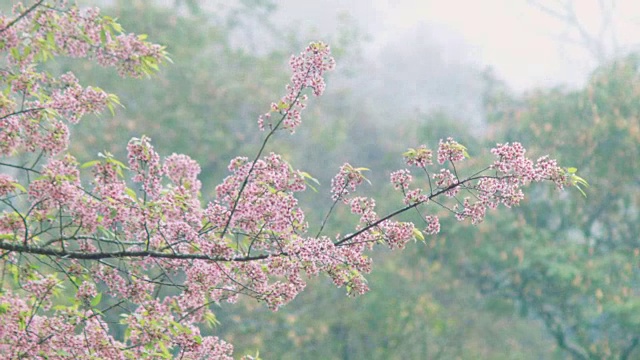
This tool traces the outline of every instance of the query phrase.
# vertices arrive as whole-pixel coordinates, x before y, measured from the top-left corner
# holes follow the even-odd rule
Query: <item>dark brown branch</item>
[[[206,260],[223,262],[224,261],[253,261],[267,258],[269,255],[262,255],[228,259],[213,257],[203,254],[170,253],[166,253],[149,250],[131,251],[98,252],[92,253],[64,250],[58,250],[51,248],[44,248],[36,246],[24,245],[19,245],[2,241],[0,244],[0,249],[12,252],[17,252],[27,254],[52,256],[64,259],[93,260],[127,258],[142,258],[147,257],[171,259],[200,260]],[[279,256],[284,256],[288,254],[276,254]]]
[[[46,108],[29,108],[31,109],[26,109],[14,112],[0,117],[0,120],[3,120],[9,117],[18,115],[26,113],[34,112],[39,111],[46,110]]]
[[[413,204],[404,207],[393,212],[382,218],[351,234],[345,237],[334,243],[335,246],[339,246],[348,241],[377,226],[383,222],[425,203],[455,188],[463,185],[466,183],[484,178],[495,178],[495,176],[474,176],[449,186],[429,195],[428,200],[421,202],[417,202]]]
[[[280,119],[267,135],[263,141],[259,150],[256,155],[246,176],[239,190],[235,202],[234,200],[233,206],[226,223],[221,233],[220,238],[224,238],[227,232],[238,204],[245,188],[254,169],[256,164],[263,152],[269,140],[275,133],[288,115],[290,110],[298,102],[303,90],[307,87],[302,86],[296,95],[295,99],[290,103],[286,111],[282,115]],[[310,74],[311,69],[310,67],[305,75],[305,79]]]
[[[144,250],[130,251],[125,250],[108,252],[103,251],[91,253],[61,249],[55,249],[29,245],[25,243],[21,244],[11,243],[0,241],[0,249],[10,252],[16,252],[25,254],[53,256],[64,259],[91,260],[132,258],[141,258],[148,257],[170,259],[195,260],[205,260],[219,262],[244,262],[262,260],[271,257],[290,256],[285,251],[275,254],[263,254],[251,256],[250,255],[231,258],[214,257],[203,254],[196,254],[154,251],[148,249]],[[399,209],[353,233],[348,235],[334,243],[335,246],[347,246],[346,242],[392,218],[425,203],[426,201],[412,204]],[[494,176],[474,176],[440,190],[430,195],[427,199],[431,200],[447,192],[468,182],[484,178],[494,178]],[[59,239],[61,241],[69,240],[72,238],[67,237]],[[52,243],[59,241],[55,240]]]

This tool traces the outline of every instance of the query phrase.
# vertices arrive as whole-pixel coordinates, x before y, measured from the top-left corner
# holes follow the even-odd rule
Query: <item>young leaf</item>
[[[87,168],[92,167],[102,162],[99,160],[92,160],[94,161],[89,161],[84,163],[79,167],[82,169],[83,169]]]
[[[125,193],[135,201],[137,200],[137,196],[136,192],[132,189],[127,187],[125,190]]]
[[[414,237],[422,242],[425,242],[425,238],[421,231],[419,229],[415,228],[414,227],[413,232]]]
[[[103,293],[98,293],[91,301],[90,303],[91,307],[96,307],[101,302],[102,294]]]
[[[25,193],[27,192],[26,188],[22,185],[16,182],[12,182],[11,184],[17,189],[22,192]]]

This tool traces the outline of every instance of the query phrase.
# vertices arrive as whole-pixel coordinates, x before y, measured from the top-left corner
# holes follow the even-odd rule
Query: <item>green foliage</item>
[[[640,278],[637,267],[640,250],[638,246],[640,194],[637,190],[640,152],[640,94],[632,89],[640,88],[637,56],[632,56],[603,67],[595,72],[585,90],[566,92],[557,89],[537,92],[500,107],[502,118],[493,116],[495,137],[528,143],[530,151],[562,154],[565,162],[576,164],[590,180],[589,196],[582,202],[567,202],[542,190],[527,203],[509,214],[501,212],[491,224],[483,224],[475,239],[476,246],[459,254],[467,260],[463,275],[474,281],[487,296],[511,300],[519,306],[522,313],[541,319],[558,346],[577,358],[625,358],[640,351],[635,348],[640,338],[640,321],[631,312],[640,305],[637,295]],[[566,174],[584,194],[589,184],[570,167]],[[497,238],[496,233],[506,234]]]

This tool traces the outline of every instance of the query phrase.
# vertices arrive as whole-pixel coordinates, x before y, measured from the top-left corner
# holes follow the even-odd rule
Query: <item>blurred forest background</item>
[[[212,1],[96,0],[79,3],[102,7],[102,13],[117,17],[127,31],[148,34],[152,41],[166,45],[174,64],[164,67],[157,78],[124,81],[110,72],[81,61],[59,60],[48,65],[58,72],[74,70],[83,84],[96,85],[119,96],[125,107],[115,114],[86,120],[76,127],[72,152],[81,162],[96,159],[98,151],[108,151],[123,159],[128,139],[147,134],[161,154],[186,153],[202,164],[203,198],[211,198],[215,185],[225,177],[227,161],[238,155],[254,155],[262,135],[257,129],[257,116],[282,94],[288,79],[287,59],[312,40],[321,39],[332,46],[339,68],[329,76],[326,96],[312,100],[296,135],[280,134],[268,150],[281,152],[293,165],[320,179],[319,193],[309,192],[302,199],[312,230],[330,204],[330,179],[344,161],[372,169],[368,176],[374,185],[364,190],[380,199],[379,207],[390,211],[402,205],[388,183],[389,170],[403,167],[400,153],[423,142],[434,148],[439,138],[451,136],[471,149],[472,162],[483,163],[488,148],[497,142],[520,141],[535,156],[553,154],[563,165],[576,166],[591,185],[587,197],[536,186],[520,208],[492,212],[485,222],[474,227],[444,216],[441,233],[395,254],[380,250],[374,255],[374,272],[368,276],[371,292],[353,300],[323,277],[312,281],[303,294],[276,314],[250,300],[215,308],[219,324],[210,331],[235,344],[238,355],[259,351],[263,359],[640,359],[640,57],[629,48],[614,47],[613,37],[571,22],[571,7],[550,8],[543,2],[531,2],[529,12],[542,11],[564,23],[599,66],[577,86],[514,91],[489,68],[478,67],[463,53],[442,49],[439,32],[424,24],[412,30],[413,37],[388,39],[374,52],[366,50],[370,35],[349,12],[327,21],[327,27],[305,25],[305,20],[288,21],[287,2],[263,0]],[[341,212],[329,223],[336,231],[356,220]]]

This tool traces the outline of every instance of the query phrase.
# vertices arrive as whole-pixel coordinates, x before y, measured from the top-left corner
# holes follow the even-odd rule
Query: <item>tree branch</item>
[[[627,360],[635,348],[640,342],[640,338],[638,336],[634,336],[629,346],[626,347],[621,354],[620,357],[621,360]]]
[[[250,255],[231,258],[214,257],[204,254],[195,254],[157,251],[146,249],[147,250],[127,251],[127,250],[107,252],[89,252],[73,251],[64,249],[55,249],[38,246],[29,245],[25,243],[21,245],[0,241],[0,249],[10,252],[15,252],[27,254],[52,256],[64,259],[91,260],[97,260],[119,258],[141,258],[148,257],[168,259],[197,260],[205,260],[217,262],[244,262],[261,260],[273,257],[289,256],[288,252],[283,252],[272,254],[263,254],[251,256]],[[346,236],[334,243],[335,246],[347,246],[346,242],[392,218],[427,202],[447,192],[468,182],[484,178],[495,178],[495,176],[474,176],[440,190],[429,196],[427,201],[414,203],[397,210],[353,233]],[[65,237],[67,238],[55,239],[48,243],[54,243],[60,241],[68,241],[77,237]],[[86,236],[80,236],[76,238],[88,239]]]
[[[228,259],[217,257],[213,257],[203,254],[171,253],[166,253],[152,250],[101,252],[96,252],[90,253],[86,252],[63,250],[59,250],[28,245],[19,245],[0,241],[0,249],[15,252],[27,254],[52,256],[63,259],[92,260],[96,260],[118,258],[141,258],[148,257],[169,259],[198,260],[206,260],[220,262],[228,262],[233,261],[242,262],[259,260],[274,256],[287,256],[287,253],[282,253],[271,255],[260,255],[243,257]]]
[[[263,152],[269,140],[277,130],[281,124],[286,118],[291,108],[295,105],[303,91],[306,87],[303,86],[298,92],[295,98],[289,105],[289,106],[280,119],[267,135],[263,141],[261,146],[255,157],[247,174],[238,192],[236,199],[233,204],[233,207],[230,213],[227,221],[220,236],[221,240],[225,236],[231,223],[231,221],[244,190],[254,169],[256,164]],[[311,67],[307,72],[306,77],[310,73]]]
[[[14,25],[31,12],[37,7],[41,5],[44,1],[45,0],[39,0],[30,7],[16,18],[7,24],[4,28],[0,29],[0,34],[7,30],[9,28]]]
[[[457,183],[451,185],[436,192],[429,195],[428,200],[420,202],[415,203],[404,207],[391,213],[384,217],[349,235],[345,237],[334,243],[335,246],[339,246],[347,241],[352,239],[378,225],[400,214],[412,209],[429,201],[451,190],[468,182],[485,178],[495,178],[495,176],[474,176],[466,179]]]
[[[605,61],[607,54],[602,39],[602,35],[598,40],[594,35],[590,34],[584,26],[580,22],[576,14],[573,1],[567,0],[561,5],[562,11],[546,5],[538,0],[528,0],[527,3],[542,12],[564,23],[577,31],[581,40],[580,44],[586,48],[597,61],[601,63]],[[605,32],[610,25],[610,12],[607,14],[603,14],[603,23],[599,33]],[[566,39],[572,42],[570,39]]]
[[[566,335],[563,330],[561,324],[558,323],[552,314],[546,311],[539,309],[540,314],[546,327],[554,338],[558,346],[571,354],[574,359],[583,360],[588,360],[589,356],[584,354],[584,351],[567,342]]]
[[[20,114],[38,111],[46,110],[46,108],[29,108],[31,109],[26,109],[14,112],[0,117],[0,121],[12,116],[20,115]]]

